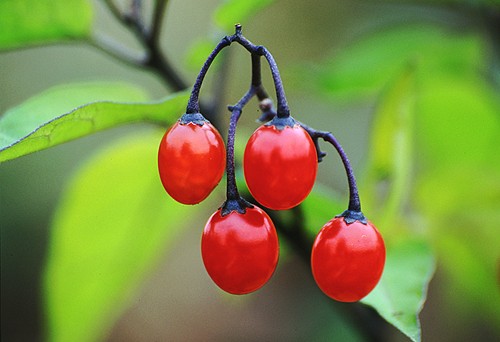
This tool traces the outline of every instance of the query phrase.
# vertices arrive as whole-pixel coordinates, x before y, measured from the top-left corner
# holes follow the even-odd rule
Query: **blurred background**
[[[280,68],[293,116],[311,126],[332,131],[342,143],[356,170],[363,170],[370,147],[370,130],[379,99],[387,85],[398,74],[378,61],[387,57],[376,48],[390,49],[392,38],[396,57],[406,50],[405,41],[437,34],[438,38],[428,44],[437,56],[450,47],[449,63],[441,64],[429,58],[431,66],[418,76],[418,82],[425,83],[427,73],[439,74],[422,96],[442,96],[435,100],[453,101],[453,97],[439,89],[453,83],[456,77],[467,77],[463,83],[478,93],[470,108],[472,112],[486,102],[497,109],[493,116],[478,116],[464,137],[469,141],[486,134],[499,136],[499,36],[500,4],[495,1],[307,1],[289,0],[273,2],[244,23],[243,33],[253,42],[266,46],[273,54]],[[204,204],[195,216],[190,218],[175,245],[167,250],[105,339],[111,341],[208,341],[254,340],[285,341],[318,340],[363,341],[363,337],[352,320],[345,316],[341,305],[330,303],[316,287],[303,260],[291,252],[266,287],[248,297],[222,296],[207,276],[200,261],[199,242],[201,229],[214,207]],[[50,226],[54,211],[67,182],[81,165],[103,147],[133,132],[152,129],[147,125],[132,125],[103,132],[18,159],[0,164],[1,292],[1,341],[41,341],[46,332],[41,283],[51,234]],[[90,44],[76,42],[4,52],[0,54],[0,113],[53,86],[71,82],[116,80],[140,84],[157,100],[170,91],[154,73],[133,68],[116,60]],[[429,287],[428,299],[421,314],[423,341],[492,341],[500,339],[500,332],[491,316],[499,311],[484,309],[490,293],[480,292],[487,297],[461,296],[462,292],[481,287],[481,273],[470,272],[470,283],[454,288],[453,281],[459,279],[448,262],[438,257],[437,271]],[[202,63],[191,52],[196,42],[232,33],[218,30],[210,18],[221,2],[214,0],[194,1],[170,0],[163,30],[162,48],[190,85]],[[471,227],[481,237],[471,242],[470,249],[461,249],[466,254],[484,247],[490,263],[496,264],[499,273],[498,217],[500,198],[500,175],[498,171],[498,145],[487,151],[456,152],[446,150],[447,144],[437,143],[439,156],[453,163],[464,155],[489,154],[492,166],[474,178],[458,176],[449,181],[479,183],[486,178],[489,190],[488,209],[497,214],[465,222],[451,210],[437,210],[443,225],[458,225],[457,236]],[[249,85],[249,58],[240,48],[232,48],[226,55],[226,91],[219,94],[222,106],[235,102]],[[395,32],[372,42],[377,71],[367,67],[366,80],[351,78],[348,70],[344,79],[335,62],[349,67],[349,55],[342,52],[354,43],[384,31]],[[449,170],[428,160],[432,144],[448,138],[437,131],[425,136],[417,136],[416,141],[424,144],[423,152],[416,148],[417,169],[425,178]],[[100,2],[95,2],[94,35],[105,33],[132,45],[134,41],[113,19]],[[466,199],[446,197],[435,193],[449,185],[437,182],[415,190],[416,207],[427,209],[420,201],[422,197],[445,202],[460,211],[475,210]],[[346,196],[343,175],[341,166],[336,158],[330,157],[320,167],[319,182]],[[257,107],[253,101],[242,119],[242,139],[256,127]],[[390,326],[383,326],[386,341],[405,341],[406,337]],[[214,91],[215,77],[210,73],[203,92],[208,98]],[[437,235],[429,234],[436,250],[445,250]],[[450,246],[449,259],[456,258],[455,265],[460,268],[460,255]],[[453,123],[437,120],[428,124],[454,127]],[[338,83],[350,81],[354,84],[337,91]],[[267,90],[273,93],[269,75],[265,74]],[[463,56],[472,66],[463,67],[458,57]],[[461,126],[450,136],[462,135]],[[463,119],[450,111],[448,118]],[[212,203],[224,200],[219,193]],[[422,112],[433,115],[423,104]],[[469,88],[465,87],[458,92],[470,93]],[[483,225],[488,218],[496,223]],[[462,191],[464,198],[473,190]],[[483,133],[485,124],[491,129]],[[485,244],[484,236],[492,238]]]

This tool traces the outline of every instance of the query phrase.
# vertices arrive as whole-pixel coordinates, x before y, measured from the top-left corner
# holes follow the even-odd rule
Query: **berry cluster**
[[[369,293],[380,280],[385,261],[385,246],[380,233],[362,214],[354,175],[347,157],[332,133],[317,131],[295,120],[290,114],[277,66],[273,57],[265,47],[254,45],[241,34],[241,25],[236,25],[235,35],[224,37],[208,57],[196,80],[184,115],[165,134],[161,141],[158,156],[158,165],[161,180],[165,189],[172,198],[183,204],[196,204],[204,200],[220,181],[225,169],[227,174],[227,200],[209,219],[202,234],[201,249],[204,265],[212,280],[222,289],[233,294],[246,294],[259,289],[270,279],[277,265],[279,254],[278,236],[273,222],[265,211],[241,197],[236,186],[234,156],[234,145],[236,126],[245,105],[255,96],[259,99],[262,114],[259,121],[266,122],[253,133],[246,146],[243,159],[244,176],[250,193],[259,204],[271,210],[285,210],[297,206],[308,196],[315,182],[318,164],[326,154],[319,149],[319,138],[333,145],[339,154],[346,170],[349,186],[350,197],[348,209],[325,224],[317,236],[312,248],[311,265],[314,278],[321,290],[331,298],[346,302],[358,301]],[[211,123],[200,113],[199,92],[204,78],[211,64],[219,52],[236,41],[252,55],[252,77],[250,89],[234,106],[228,106],[231,113],[226,150],[222,137]],[[276,91],[277,105],[276,111],[261,82],[260,57],[265,57],[270,67]]]

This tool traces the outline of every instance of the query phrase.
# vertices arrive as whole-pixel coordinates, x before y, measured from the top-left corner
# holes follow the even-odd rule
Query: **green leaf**
[[[160,102],[150,103],[117,103],[107,101],[143,101],[145,97],[143,90],[124,84],[116,83],[114,84],[78,84],[56,87],[30,99],[22,104],[7,111],[0,120],[0,162],[12,159],[90,134],[122,124],[147,121],[164,124],[169,124],[182,114],[187,98],[187,93],[178,93],[170,96]],[[84,103],[103,99],[109,100],[104,102]]]
[[[35,1],[25,0],[1,0],[0,6],[0,49],[8,49],[21,47],[30,45],[55,42],[63,40],[84,38],[88,36],[90,32],[92,21],[92,10],[91,1],[85,0],[39,0]]]
[[[489,241],[480,231],[481,240],[471,234],[464,234],[464,227],[457,227],[460,232],[450,232],[439,240],[437,247],[440,251],[439,256],[440,264],[447,277],[443,281],[444,288],[452,288],[454,290],[446,293],[446,300],[452,303],[451,310],[457,310],[463,318],[469,319],[479,317],[485,322],[490,322],[497,332],[500,332],[500,297],[498,273],[499,263],[498,247],[500,243],[498,235],[498,205],[496,216],[491,217],[494,222],[485,222],[489,231]],[[493,258],[488,258],[487,253],[494,253],[498,254]],[[469,240],[473,240],[472,244]]]
[[[435,26],[414,25],[397,27],[380,31],[343,48],[322,63],[316,63],[309,65],[305,65],[294,70],[299,80],[295,83],[301,85],[307,90],[333,97],[337,99],[351,99],[357,96],[372,95],[384,86],[388,81],[397,77],[409,64],[414,64],[418,73],[418,79],[438,78],[443,75],[451,75],[457,77],[474,74],[487,67],[487,57],[489,52],[485,41],[480,35],[473,32],[463,32],[457,33]]]
[[[449,294],[452,310],[474,317],[484,314],[484,320],[490,321],[497,327],[500,322],[500,298],[497,279],[500,238],[497,225],[500,220],[500,155],[497,150],[500,143],[500,104],[498,92],[488,80],[478,76],[459,79],[441,78],[427,82],[419,97],[419,113],[416,123],[420,170],[417,180],[416,192],[413,200],[419,211],[425,215],[443,271],[447,276],[446,280],[453,284],[454,290]]]
[[[443,272],[447,277],[443,281],[446,286],[453,287],[453,291],[447,293],[447,301],[454,312],[458,312],[466,319],[481,316],[484,321],[490,321],[494,327],[500,327],[500,293],[498,289],[498,271],[500,256],[500,234],[498,234],[498,223],[500,219],[500,164],[497,152],[498,144],[491,146],[486,141],[484,146],[476,145],[477,140],[470,143],[476,150],[476,154],[482,154],[485,149],[490,151],[489,159],[479,163],[476,155],[469,151],[462,151],[463,158],[446,166],[440,162],[435,162],[434,167],[420,176],[414,201],[420,211],[425,215],[429,225],[429,232],[435,245]],[[468,136],[464,135],[463,139],[469,140]],[[471,130],[470,134],[480,133]],[[500,128],[496,134],[500,135]],[[456,144],[461,148],[463,144]]]
[[[497,89],[481,76],[473,76],[460,78],[440,77],[426,82],[421,88],[418,104],[417,129],[421,134],[417,135],[417,143],[419,147],[419,162],[431,172],[437,168],[453,168],[479,163],[500,165],[500,156],[497,151],[500,140],[500,100]]]
[[[214,20],[217,25],[225,31],[228,32],[234,30],[234,25],[239,23],[245,26],[248,19],[260,10],[271,4],[274,0],[226,0],[218,7],[214,15]]]
[[[369,157],[361,190],[364,202],[364,207],[368,209],[366,213],[373,213],[376,220],[387,236],[393,236],[395,227],[394,221],[404,209],[410,195],[414,154],[412,145],[414,132],[415,100],[415,74],[413,66],[409,66],[389,86],[381,95],[375,112],[371,135]]]
[[[151,270],[162,251],[172,243],[184,225],[187,213],[194,208],[178,204],[167,196],[158,178],[156,165],[157,148],[162,132],[143,133],[132,138],[127,137],[88,161],[68,185],[54,217],[48,260],[44,280],[49,335],[50,341],[92,341],[101,340],[114,321],[121,313],[146,275]]]
[[[362,302],[373,307],[386,320],[414,341],[420,341],[421,336],[418,315],[422,308],[426,297],[427,285],[432,277],[435,267],[435,262],[430,249],[425,242],[416,240],[406,240],[400,243],[388,246],[386,264],[381,280],[376,287]]]
[[[413,143],[415,133],[416,97],[415,67],[409,64],[381,95],[376,110],[370,142],[369,158],[361,192],[365,211],[376,224],[383,234],[387,249],[387,259],[383,276],[377,288],[362,301],[372,306],[388,321],[414,341],[420,341],[421,332],[418,316],[426,297],[426,291],[434,270],[434,260],[429,247],[424,241],[416,239],[413,227],[408,220],[412,211],[409,206],[413,187],[413,175],[415,159]]]

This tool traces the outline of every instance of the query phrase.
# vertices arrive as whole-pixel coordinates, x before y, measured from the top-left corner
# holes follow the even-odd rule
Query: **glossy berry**
[[[158,165],[160,177],[163,185],[168,194],[177,201],[184,204],[195,204],[200,202],[208,196],[221,179],[225,168],[226,155],[224,143],[219,133],[209,122],[203,121],[201,125],[193,122],[183,123],[179,121],[166,132],[160,143],[158,155]]]
[[[333,299],[344,302],[355,302],[366,296],[377,284],[382,274],[385,261],[385,246],[382,238],[376,227],[369,222],[365,224],[357,220],[348,225],[342,217],[335,217],[324,226],[317,236],[312,249],[311,263],[313,275],[317,284],[324,293]]]
[[[202,256],[205,267],[212,280],[223,290],[232,294],[247,294],[260,288],[270,279],[276,267],[279,253],[278,237],[274,226],[268,215],[259,207],[247,208],[244,215],[235,210],[222,217],[220,209],[211,216],[204,229],[201,244]]]
[[[280,129],[273,125],[264,125],[257,129],[250,138],[245,149],[243,165],[246,182],[250,192],[257,201],[264,206],[276,210],[289,209],[301,203],[311,191],[315,181],[317,170],[317,155],[315,146],[311,138],[303,128],[297,124],[292,127],[288,126]]]

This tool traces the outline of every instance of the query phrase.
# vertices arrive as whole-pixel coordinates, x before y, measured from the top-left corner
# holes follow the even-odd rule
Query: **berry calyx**
[[[243,162],[245,179],[249,190],[252,195],[259,203],[268,208],[276,210],[289,209],[298,205],[305,199],[312,189],[316,178],[317,170],[317,154],[315,145],[308,133],[290,117],[286,118],[287,121],[293,120],[291,127],[287,124],[278,125],[279,121],[284,119],[275,117],[268,125],[261,126],[253,133],[248,142],[245,150]]]
[[[359,220],[351,220],[343,216],[337,216],[324,225],[317,236],[314,243],[311,256],[312,273],[317,284],[324,293],[335,300],[343,302],[354,302],[361,299],[371,292],[380,279],[384,268],[386,252],[383,239],[375,226],[370,222],[363,223]]]
[[[250,293],[262,287],[271,277],[277,265],[279,253],[278,237],[273,223],[267,214],[260,207],[245,208],[244,214],[235,210],[223,216],[221,208],[211,216],[204,229],[201,244],[202,257],[206,269],[212,280],[224,291],[238,295]]]
[[[220,181],[224,172],[226,158],[224,142],[215,127],[199,113],[186,114],[165,133],[159,145],[158,158],[158,168],[161,181],[168,194],[177,201],[184,204],[197,204],[206,198]]]

